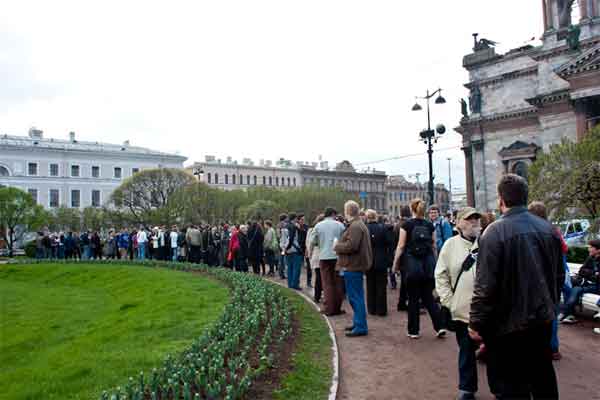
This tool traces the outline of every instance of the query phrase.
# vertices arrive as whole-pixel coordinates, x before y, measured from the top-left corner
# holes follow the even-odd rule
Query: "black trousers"
[[[312,284],[312,271],[311,266],[310,259],[305,257],[305,263],[307,271],[307,275],[306,276],[307,280],[306,281],[306,286],[311,286]]]
[[[372,268],[366,273],[367,289],[367,307],[369,314],[383,316],[387,315],[387,270],[376,270]]]
[[[434,329],[436,332],[441,329],[440,314],[439,307],[434,303],[433,294],[433,290],[436,282],[432,279],[422,278],[424,279],[407,279],[406,283],[408,298],[408,333],[414,335],[419,334],[420,328],[420,303],[428,310]]]
[[[558,388],[555,371],[552,362],[551,340],[552,332],[552,326],[549,322],[530,327],[525,330],[511,333],[497,337],[488,338],[484,337],[487,350],[487,372],[491,390],[501,400],[542,399],[547,400],[559,398]]]
[[[199,263],[201,258],[201,250],[200,246],[190,245],[190,262],[195,263]]]
[[[320,268],[315,268],[314,272],[315,276],[314,295],[314,302],[319,303],[321,299],[323,290],[322,287],[322,282],[321,277]]]
[[[476,342],[471,339],[468,333],[468,324],[461,321],[454,321],[456,338],[457,343],[459,347],[458,370],[459,372],[459,390],[474,393],[476,393],[478,389],[478,381],[477,368],[476,351],[479,346]]]
[[[401,272],[400,275],[399,297],[398,305],[399,309],[406,309],[407,305],[408,298],[408,294],[406,284],[406,274],[403,272]]]

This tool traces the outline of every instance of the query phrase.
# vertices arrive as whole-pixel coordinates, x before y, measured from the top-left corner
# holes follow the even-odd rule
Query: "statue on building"
[[[471,34],[474,38],[474,44],[473,51],[476,52],[483,50],[489,49],[495,47],[498,43],[494,41],[483,38],[482,38],[478,40],[478,33]]]
[[[470,110],[472,114],[477,114],[481,113],[482,105],[482,99],[481,92],[479,88],[479,86],[474,86],[471,90],[471,92],[469,98],[469,102]]]
[[[461,108],[461,112],[463,119],[467,119],[469,117],[468,108],[467,102],[462,98],[460,100]]]
[[[579,49],[581,29],[579,25],[571,25],[568,30],[567,41],[568,46],[572,50],[577,50]]]
[[[576,0],[557,0],[557,5],[559,21],[559,28],[568,28],[571,24],[571,14],[573,5]]]

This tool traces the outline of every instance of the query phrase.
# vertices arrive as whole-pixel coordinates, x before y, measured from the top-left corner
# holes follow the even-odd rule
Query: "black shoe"
[[[348,326],[343,329],[347,332],[350,332],[354,330],[354,326]]]
[[[397,309],[397,311],[408,311],[408,307],[406,305],[398,304]]]
[[[367,336],[367,332],[346,332],[345,336],[348,337],[354,337]]]

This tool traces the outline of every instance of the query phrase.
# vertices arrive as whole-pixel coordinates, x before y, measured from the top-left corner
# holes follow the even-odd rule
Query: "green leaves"
[[[544,202],[555,219],[561,219],[578,213],[578,209],[588,214],[594,219],[600,217],[600,126],[592,130],[578,143],[574,143],[564,138],[560,144],[551,146],[549,151],[539,156],[532,166],[529,173],[530,193],[532,199]]]

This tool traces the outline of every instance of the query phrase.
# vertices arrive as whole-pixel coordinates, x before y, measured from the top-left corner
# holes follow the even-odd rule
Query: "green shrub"
[[[36,241],[34,240],[25,244],[24,250],[25,252],[26,257],[31,258],[35,258],[36,256]]]
[[[567,262],[572,263],[583,264],[584,262],[587,258],[589,254],[588,253],[587,247],[570,247],[568,251],[567,258]]]

